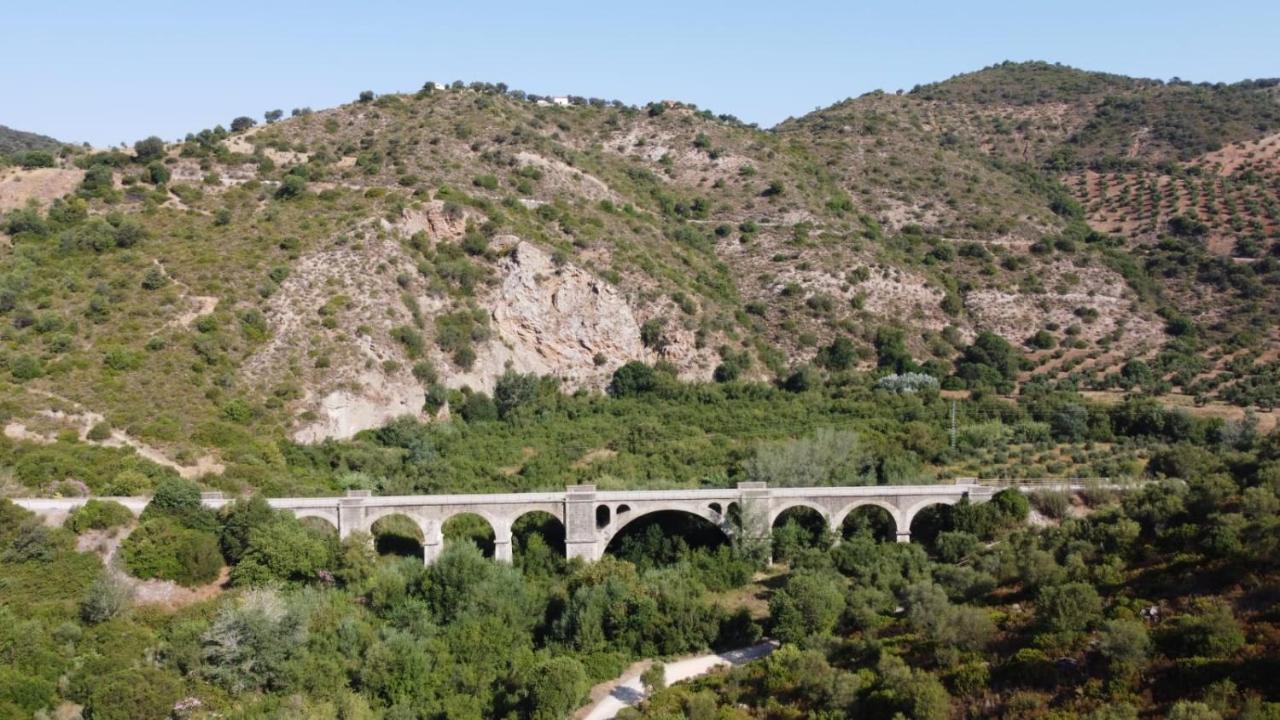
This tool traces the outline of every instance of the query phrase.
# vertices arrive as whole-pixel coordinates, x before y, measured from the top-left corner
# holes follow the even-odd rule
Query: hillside
[[[54,152],[60,149],[64,144],[53,138],[35,133],[22,131],[0,125],[0,156],[15,155],[29,151],[41,151]]]
[[[1276,86],[1265,81],[1208,87],[1130,79],[1033,62],[1005,64],[897,95],[870,93],[764,131],[675,102],[637,108],[581,97],[562,107],[494,84],[430,86],[415,94],[372,96],[338,108],[193,133],[178,146],[142,141],[133,152],[74,152],[47,168],[9,168],[0,182],[5,262],[1,296],[4,433],[25,448],[71,430],[89,445],[129,446],[183,474],[276,464],[290,443],[347,438],[405,415],[426,422],[448,418],[507,371],[558,378],[562,392],[601,391],[628,360],[655,365],[687,382],[784,380],[798,368],[925,371],[948,388],[1011,391],[1025,384],[1100,392],[1136,389],[1194,397],[1207,411],[1238,418],[1242,406],[1267,410],[1279,400],[1274,311],[1276,295]],[[982,332],[995,333],[1017,349],[1016,377],[984,379],[959,367]],[[1168,129],[1171,118],[1196,118],[1193,133]]]

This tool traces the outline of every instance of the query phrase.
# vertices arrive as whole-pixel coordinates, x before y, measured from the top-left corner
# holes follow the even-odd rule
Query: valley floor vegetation
[[[772,567],[756,543],[727,543],[715,529],[678,514],[632,524],[598,564],[566,563],[557,521],[531,519],[516,528],[514,565],[495,564],[483,523],[451,522],[440,562],[424,568],[414,528],[390,523],[345,540],[250,497],[216,514],[200,507],[197,484],[161,476],[145,513],[136,522],[111,501],[90,503],[53,529],[4,500],[0,510],[0,717],[51,716],[58,706],[77,707],[86,718],[560,718],[582,702],[591,683],[613,677],[634,659],[746,645],[767,634],[785,643],[771,660],[658,693],[631,716],[649,718],[1137,717],[1276,718],[1277,596],[1280,591],[1280,437],[1178,415],[1142,399],[1105,409],[1051,394],[1014,405],[990,398],[991,423],[1055,442],[1105,442],[1142,451],[1149,482],[1126,492],[1095,488],[1074,496],[1004,490],[990,503],[925,511],[913,526],[914,544],[897,544],[875,513],[852,518],[834,539],[818,519],[799,511],[779,519],[772,538]],[[684,449],[678,426],[683,413],[703,413],[707,428],[789,422],[816,428],[802,440],[767,440],[719,470],[784,483],[770,457],[816,462],[804,482],[901,482],[919,474],[885,475],[894,457],[916,452],[921,463],[953,451],[929,418],[944,416],[950,405],[927,393],[896,395],[855,382],[799,391],[725,387],[660,387],[630,398],[575,398],[549,394],[494,418],[437,426],[396,423],[359,441],[287,450],[291,469],[324,478],[359,478],[384,491],[487,488],[457,468],[477,467],[484,450],[514,436],[551,448],[555,435],[621,416],[658,439],[633,446],[678,457],[704,456],[715,442]],[[136,577],[223,589],[177,610],[130,602]],[[108,570],[94,548],[128,531]],[[857,418],[857,435],[822,423],[841,413]],[[773,421],[746,412],[754,401]]]

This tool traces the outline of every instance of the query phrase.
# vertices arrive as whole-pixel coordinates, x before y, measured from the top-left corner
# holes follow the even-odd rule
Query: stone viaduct
[[[423,539],[424,561],[430,564],[443,550],[443,524],[453,516],[472,513],[488,522],[494,533],[496,560],[512,560],[512,529],[517,520],[531,512],[545,512],[564,524],[567,557],[594,560],[601,558],[611,539],[632,522],[651,513],[666,511],[685,512],[705,519],[732,538],[740,533],[765,538],[782,512],[801,506],[816,511],[838,537],[845,518],[858,507],[873,506],[886,510],[894,525],[898,542],[909,542],[911,522],[922,509],[932,505],[988,501],[996,490],[986,486],[964,484],[833,487],[771,488],[762,483],[740,483],[737,487],[721,489],[599,491],[592,485],[571,485],[562,492],[412,496],[373,496],[365,492],[350,492],[342,497],[270,498],[269,505],[302,518],[315,518],[332,525],[343,539],[356,531],[372,532],[375,521],[391,515],[406,516],[419,527]],[[88,498],[27,498],[14,502],[55,522]],[[217,493],[207,493],[201,502],[216,510],[232,501]],[[148,498],[110,498],[121,502],[137,515],[145,507]]]

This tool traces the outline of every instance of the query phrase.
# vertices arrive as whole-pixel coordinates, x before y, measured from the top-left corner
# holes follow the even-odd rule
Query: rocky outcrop
[[[469,371],[452,375],[449,385],[488,389],[508,365],[515,371],[560,377],[569,390],[584,387],[602,388],[616,368],[630,359],[650,359],[640,340],[640,326],[630,305],[616,288],[573,264],[557,265],[546,251],[530,243],[514,239],[514,248],[500,264],[501,282],[483,302],[491,311],[492,338],[479,349],[476,365]]]

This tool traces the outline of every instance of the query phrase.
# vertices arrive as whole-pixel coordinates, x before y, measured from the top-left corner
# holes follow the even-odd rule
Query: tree
[[[252,531],[269,523],[278,515],[261,495],[254,495],[247,498],[238,499],[224,506],[219,512],[218,520],[221,526],[219,541],[222,552],[227,561],[233,564],[239,563],[241,558],[249,548],[250,536]]]
[[[145,139],[134,143],[135,159],[138,164],[145,165],[157,160],[162,160],[166,154],[166,149],[165,144],[161,138],[155,136],[151,136]]]
[[[1151,642],[1145,625],[1141,621],[1118,619],[1106,621],[1099,635],[1098,644],[1099,652],[1108,659],[1114,670],[1123,672],[1140,669],[1147,661],[1151,646]]]
[[[793,393],[803,393],[821,386],[821,378],[818,372],[810,365],[800,365],[782,382],[783,389]]]
[[[508,368],[498,379],[495,384],[493,398],[499,418],[506,419],[521,408],[531,405],[536,401],[539,387],[539,379],[536,375],[518,373]]]
[[[291,174],[284,177],[275,194],[275,198],[287,200],[298,198],[304,194],[306,189],[306,181],[302,176]]]
[[[198,486],[190,481],[174,477],[163,479],[157,486],[151,500],[140,516],[143,522],[156,518],[164,517],[173,518],[186,527],[214,532],[217,528],[216,516],[201,504],[201,492]]]
[[[99,575],[87,591],[81,603],[80,612],[81,619],[88,624],[96,624],[112,619],[128,609],[133,596],[133,589],[124,579],[109,569]]]
[[[133,519],[133,514],[124,506],[117,502],[94,499],[90,499],[83,505],[72,511],[64,522],[64,527],[75,533],[79,534],[91,529],[98,530],[105,530],[122,526],[129,524]]]
[[[642,673],[640,677],[641,683],[647,694],[652,695],[667,688],[666,677],[666,670],[665,666],[662,662],[654,661]]]
[[[657,375],[653,368],[639,361],[630,361],[618,368],[614,373],[607,389],[609,395],[616,398],[637,396],[651,392],[657,387]]]
[[[246,116],[239,116],[232,120],[230,126],[231,132],[241,132],[251,128],[257,124],[253,118]]]
[[[588,687],[588,680],[582,664],[572,657],[562,656],[545,659],[535,665],[531,673],[532,681],[528,687],[529,699],[529,717],[533,720],[558,720],[568,716],[580,703]]]
[[[774,621],[774,636],[784,642],[797,642],[815,635],[825,635],[831,632],[845,607],[843,584],[838,576],[809,572],[796,572],[789,577],[785,586],[770,599],[770,611]]]
[[[1093,624],[1099,619],[1102,609],[1101,599],[1093,586],[1082,582],[1073,582],[1042,588],[1037,599],[1037,617],[1043,627],[1053,632],[1073,633],[1083,631]]]
[[[1050,420],[1052,432],[1058,439],[1070,442],[1076,442],[1087,437],[1089,430],[1089,414],[1088,409],[1076,403],[1064,403],[1056,409]]]
[[[885,655],[876,668],[879,681],[868,697],[869,704],[877,710],[875,717],[903,717],[915,720],[946,720],[950,711],[950,697],[938,679],[925,670],[910,668],[899,656]]]
[[[665,319],[659,318],[651,318],[642,324],[640,330],[640,338],[642,343],[645,347],[660,353],[664,351],[668,346],[669,342],[665,335],[665,327],[666,323]]]
[[[283,110],[279,109],[264,111],[264,119],[266,123],[270,124],[280,120],[283,116]]]
[[[303,644],[306,637],[305,618],[287,606],[284,600],[273,590],[254,590],[244,596],[239,603],[223,607],[210,627],[201,638],[203,649],[202,676],[233,693],[277,688],[283,683],[290,659]]]
[[[121,547],[121,555],[131,574],[144,579],[154,578],[172,580],[189,587],[205,584],[216,578],[223,564],[216,537],[211,533],[185,527],[172,517],[157,517],[145,521],[126,538]]]
[[[874,479],[871,457],[853,431],[821,427],[808,437],[758,445],[752,457],[746,460],[743,466],[750,481],[765,482],[775,487],[810,487],[857,484],[866,484]]]
[[[171,174],[168,168],[162,161],[157,160],[149,163],[146,168],[146,180],[155,185],[162,185],[168,182],[171,177]]]
[[[1016,523],[1022,523],[1027,519],[1030,509],[1030,504],[1025,495],[1018,488],[1006,488],[996,493],[991,499],[991,504],[999,510],[1002,515]]]
[[[232,572],[232,580],[238,585],[259,585],[274,581],[281,582],[299,582],[314,579],[320,571],[332,567],[332,550],[324,538],[290,515],[281,514],[272,521],[250,530],[246,548],[239,563]]]
[[[375,93],[370,90],[366,90],[359,93],[357,101],[360,103],[368,103],[372,102],[375,98]]]
[[[373,574],[377,566],[378,557],[373,544],[373,538],[367,533],[356,531],[340,541],[338,552],[335,561],[336,565],[335,578],[348,587],[363,585]]]
[[[473,423],[493,421],[498,419],[498,411],[493,401],[487,393],[481,392],[472,392],[465,395],[464,401],[458,409],[459,415],[469,423]]]
[[[1183,657],[1227,657],[1241,648],[1245,641],[1244,634],[1229,607],[1223,602],[1215,598],[1200,598],[1193,605],[1193,612],[1175,618],[1164,633],[1163,644],[1172,655]]]
[[[877,366],[899,374],[917,371],[919,368],[906,347],[904,334],[902,329],[883,327],[878,329],[874,341],[874,345],[877,355]]]
[[[1021,361],[1016,349],[1001,337],[989,331],[982,331],[964,352],[961,359],[956,365],[956,376],[966,381],[970,387],[990,386],[1001,392],[1011,392],[1021,366]]]
[[[830,370],[837,371],[849,370],[857,360],[855,345],[846,337],[838,337],[831,344],[820,351],[816,360],[818,364]]]

